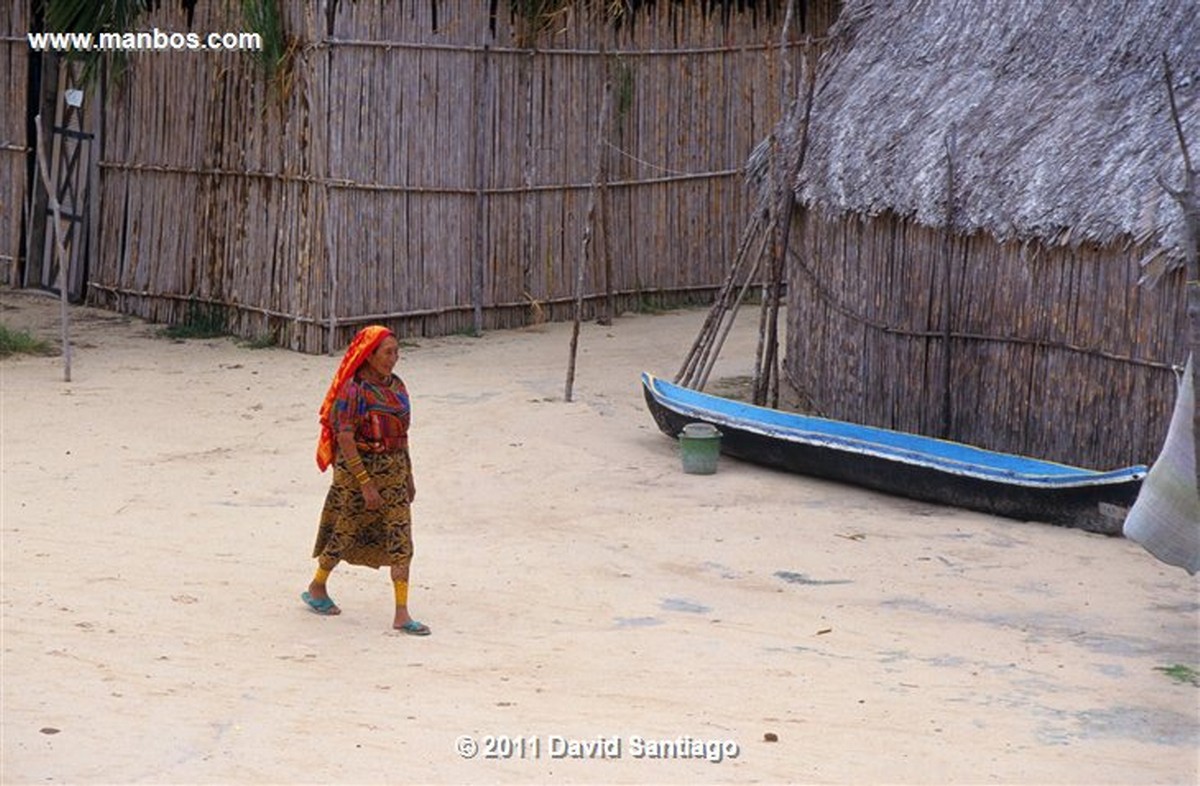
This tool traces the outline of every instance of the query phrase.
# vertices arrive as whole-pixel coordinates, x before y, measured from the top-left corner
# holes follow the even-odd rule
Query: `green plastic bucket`
[[[683,471],[688,474],[712,474],[716,473],[720,449],[720,440],[722,435],[716,427],[709,423],[688,423],[678,436],[681,449]]]

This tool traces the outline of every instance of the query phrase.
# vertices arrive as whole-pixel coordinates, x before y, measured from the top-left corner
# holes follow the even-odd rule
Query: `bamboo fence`
[[[769,134],[781,113],[782,63],[800,56],[800,44],[781,47],[779,23],[763,10],[708,14],[706,3],[655,3],[616,28],[575,9],[561,13],[548,33],[533,34],[504,10],[492,18],[471,0],[430,3],[339,3],[331,20],[307,4],[284,4],[287,30],[298,43],[288,81],[271,84],[245,52],[135,54],[120,86],[106,88],[104,145],[100,167],[100,251],[89,270],[89,301],[157,321],[179,322],[198,306],[220,309],[231,332],[310,352],[335,350],[366,322],[384,322],[404,335],[438,335],[480,327],[491,330],[568,317],[597,156],[606,157],[604,249],[585,272],[585,316],[597,315],[610,289],[622,309],[656,297],[677,301],[710,297],[723,278],[750,206],[743,165],[755,143]],[[192,29],[203,31],[239,29],[226,4],[200,3]],[[172,5],[152,13],[145,26],[186,30],[183,12]],[[595,138],[606,79],[615,96],[606,139]],[[807,24],[828,24],[834,4]]]
[[[825,416],[952,439],[993,449],[1100,468],[1152,461],[1160,448],[1170,417],[1176,382],[1172,360],[1186,355],[1181,274],[1166,278],[1154,290],[1138,286],[1139,261],[1148,249],[1136,246],[1045,247],[997,242],[985,234],[949,238],[940,232],[887,213],[868,218],[852,214],[829,218],[798,210],[790,269],[787,374]],[[944,406],[949,401],[949,431],[943,431]]]
[[[9,111],[0,114],[0,284],[17,285],[18,262],[29,173],[27,168],[30,152],[25,112]],[[29,48],[25,33],[29,30],[28,3],[18,2],[0,9],[0,83],[5,91],[4,105],[11,108],[27,106]]]

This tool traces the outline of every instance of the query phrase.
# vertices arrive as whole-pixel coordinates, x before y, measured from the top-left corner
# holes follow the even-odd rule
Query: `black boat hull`
[[[823,445],[792,441],[748,430],[731,419],[705,418],[671,408],[670,403],[656,398],[647,384],[643,386],[646,403],[661,432],[675,438],[689,422],[709,422],[721,431],[721,452],[734,458],[795,473],[832,480],[921,501],[937,503],[1021,520],[1045,522],[1110,535],[1120,535],[1124,515],[1136,498],[1141,484],[1140,478],[1114,484],[1045,488],[947,473],[878,456],[840,450]]]

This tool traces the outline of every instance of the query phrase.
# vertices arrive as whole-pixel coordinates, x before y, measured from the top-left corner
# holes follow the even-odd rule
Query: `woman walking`
[[[393,334],[381,325],[362,329],[351,342],[332,381],[320,411],[321,432],[316,457],[321,472],[334,466],[332,484],[325,500],[313,554],[318,561],[317,571],[307,590],[300,596],[313,612],[328,616],[342,613],[327,592],[326,581],[339,562],[378,568],[388,564],[394,588],[395,604],[393,628],[419,637],[430,634],[430,628],[411,617],[408,610],[408,586],[412,547],[410,505],[416,495],[408,449],[408,431],[411,413],[410,400],[405,384],[393,371],[399,356],[399,343]]]

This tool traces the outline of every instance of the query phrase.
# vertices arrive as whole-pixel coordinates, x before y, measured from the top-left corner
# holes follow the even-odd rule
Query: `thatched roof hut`
[[[1182,270],[1167,273],[1153,290],[1138,285],[1144,271],[1181,256],[1182,212],[1155,178],[1179,184],[1184,165],[1169,109],[1162,57],[1171,63],[1183,127],[1194,148],[1200,147],[1200,14],[1194,0],[967,2],[847,2],[816,76],[807,130],[801,100],[782,127],[795,129],[787,157],[798,207],[792,223],[787,374],[829,416],[908,430],[1095,467],[1153,459],[1164,435],[1178,367],[1186,357]]]

